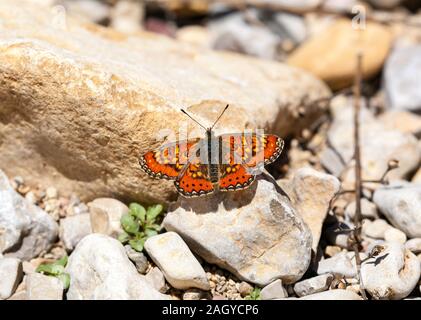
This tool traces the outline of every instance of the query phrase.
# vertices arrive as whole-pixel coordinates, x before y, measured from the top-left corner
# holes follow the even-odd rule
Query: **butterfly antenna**
[[[227,104],[223,111],[221,113],[215,121],[213,125],[212,124],[211,129],[213,129],[213,128],[220,119],[227,109],[228,109],[229,105],[230,104]]]
[[[183,109],[181,109],[181,113],[182,112],[185,114],[192,120],[200,126],[206,130],[207,130],[206,128],[195,119]]]

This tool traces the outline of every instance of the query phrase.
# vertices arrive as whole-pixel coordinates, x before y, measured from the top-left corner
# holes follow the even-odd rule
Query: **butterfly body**
[[[205,128],[206,134],[202,140],[198,138],[167,144],[156,150],[147,152],[139,158],[141,168],[152,177],[161,179],[174,180],[174,184],[179,193],[186,197],[194,197],[209,194],[217,190],[222,191],[233,191],[248,188],[253,182],[263,166],[272,162],[280,155],[284,144],[283,140],[275,135],[269,135],[254,133],[238,133],[216,136],[211,128]]]

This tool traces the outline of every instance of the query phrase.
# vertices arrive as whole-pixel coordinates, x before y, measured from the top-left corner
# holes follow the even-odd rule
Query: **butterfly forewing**
[[[149,151],[140,157],[139,162],[142,169],[152,177],[157,178],[161,178],[175,181],[185,168],[188,162],[195,161],[191,158],[195,158],[196,144],[201,139],[193,139],[186,141],[181,141],[165,145],[158,149],[153,151]]]

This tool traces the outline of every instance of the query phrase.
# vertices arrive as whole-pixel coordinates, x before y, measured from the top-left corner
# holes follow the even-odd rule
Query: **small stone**
[[[121,0],[116,2],[114,6],[111,11],[111,26],[115,29],[121,32],[126,33],[133,33],[137,32],[141,30],[141,24],[143,20],[144,16],[144,10],[143,3],[139,1]]]
[[[145,249],[154,262],[161,268],[167,280],[174,288],[181,289],[196,288],[204,290],[209,290],[210,288],[205,272],[184,241],[176,232],[168,232],[163,234],[157,235],[150,238],[145,242]]]
[[[38,273],[33,273],[26,276],[26,286],[27,300],[63,300],[63,286],[62,281],[55,277],[48,276]]]
[[[368,200],[362,197],[361,202],[361,214],[363,218],[374,219],[378,218],[378,214],[376,205]],[[351,220],[352,222],[353,220],[355,215],[356,205],[356,201],[351,201],[353,202],[349,203],[345,210],[345,216]]]
[[[321,275],[330,273],[335,275],[349,277],[356,277],[356,272],[355,259],[350,259],[346,252],[342,252],[332,257],[327,259],[325,259],[320,261],[317,268],[317,274]]]
[[[260,296],[262,300],[270,300],[286,298],[288,296],[287,292],[283,286],[282,282],[283,281],[279,279],[266,286],[261,290]]]
[[[332,149],[330,148],[325,148],[322,152],[320,156],[320,161],[324,168],[329,172],[335,176],[340,177],[342,173],[345,168],[345,165],[338,154]]]
[[[294,292],[300,297],[320,292],[328,290],[329,287],[334,277],[332,274],[324,274],[319,276],[318,276],[298,282],[294,285]]]
[[[37,202],[37,198],[34,192],[32,191],[28,192],[25,196],[25,198],[29,203],[33,204],[36,204]]]
[[[167,290],[167,288],[164,275],[159,268],[155,267],[153,267],[146,275],[146,280],[157,290],[162,293],[165,293]]]
[[[421,238],[415,238],[408,240],[405,244],[405,248],[409,250],[415,254],[417,254],[421,253]]]
[[[27,201],[12,188],[6,175],[0,169],[0,252],[6,252],[5,257],[14,257],[23,260],[28,260],[39,255],[40,253],[49,249],[57,237],[58,231],[58,225],[48,214],[39,207],[32,204]]]
[[[57,199],[58,197],[58,193],[57,189],[53,187],[50,187],[46,189],[46,198],[47,200],[52,199]]]
[[[65,247],[68,251],[72,251],[76,247],[77,243],[87,235],[92,233],[91,225],[90,216],[89,214],[78,214],[80,215],[71,216],[60,220],[59,237],[62,240]]]
[[[369,237],[377,239],[384,239],[385,237],[385,232],[391,228],[392,228],[392,226],[388,224],[386,220],[382,219],[377,219],[373,221],[368,220],[364,220],[362,226],[362,233]]]
[[[199,300],[204,299],[208,297],[208,293],[207,292],[195,289],[190,289],[184,293],[183,296],[183,300]]]
[[[334,289],[332,290],[326,291],[306,296],[299,298],[301,300],[362,300],[362,298],[357,294],[356,293],[349,290],[338,289]]]
[[[389,107],[393,109],[417,111],[421,109],[421,95],[420,84],[417,80],[417,72],[421,67],[421,44],[413,45],[398,43],[394,47],[394,48],[387,61],[384,70],[384,80],[383,80]]]
[[[387,242],[397,242],[403,244],[406,242],[407,238],[405,233],[396,228],[390,227],[392,228],[387,229],[384,234],[384,240]]]
[[[15,258],[0,258],[0,300],[6,299],[10,297],[15,291],[23,276],[22,268],[22,264],[20,260]]]
[[[416,286],[420,277],[421,271],[420,263],[416,256],[399,243],[386,243],[380,247],[380,251],[373,257],[364,262],[361,267],[361,276],[365,288],[374,299],[391,299],[393,300],[402,299],[408,296]]]
[[[135,251],[130,245],[126,245],[125,248],[127,254],[130,260],[135,263],[136,268],[138,272],[142,274],[146,274],[146,272],[149,266],[149,264],[148,260],[145,255],[141,252]]]
[[[242,281],[239,286],[238,290],[242,298],[250,294],[253,290],[254,289],[253,286],[248,283],[244,281]]]
[[[121,202],[115,199],[109,198],[98,198],[88,204],[91,221],[92,231],[95,233],[99,233],[107,235],[116,238],[123,232],[120,221],[122,215],[126,214],[130,210],[127,206]]]
[[[406,183],[396,182],[396,183],[378,188],[374,194],[373,200],[381,211],[394,226],[404,232],[408,237],[413,238],[421,237],[421,184]]]
[[[352,285],[348,285],[346,288],[346,290],[349,290],[357,294],[359,294],[361,289],[360,285],[358,284],[350,284]]]
[[[343,88],[352,84],[355,73],[355,58],[359,50],[364,50],[363,77],[366,79],[374,76],[380,71],[387,56],[392,43],[392,35],[386,28],[379,24],[368,22],[366,28],[358,33],[358,37],[355,37],[355,32],[352,26],[352,20],[340,19],[326,28],[323,32],[317,33],[313,37],[306,41],[291,54],[288,60],[289,64],[309,71],[325,81],[334,89],[338,89]],[[372,46],[373,41],[377,42],[375,47]]]

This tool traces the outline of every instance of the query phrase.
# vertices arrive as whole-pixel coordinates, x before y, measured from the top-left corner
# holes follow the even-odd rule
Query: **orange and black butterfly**
[[[225,191],[232,191],[244,189],[250,186],[261,171],[262,167],[276,160],[281,153],[285,142],[276,135],[270,135],[254,133],[242,133],[226,134],[218,136],[214,136],[213,127],[228,108],[228,104],[210,128],[205,128],[185,111],[180,110],[207,131],[204,139],[199,138],[167,144],[156,150],[147,152],[139,160],[141,168],[152,177],[161,179],[174,180],[175,186],[179,193],[186,197],[200,196],[212,193],[216,190]]]

